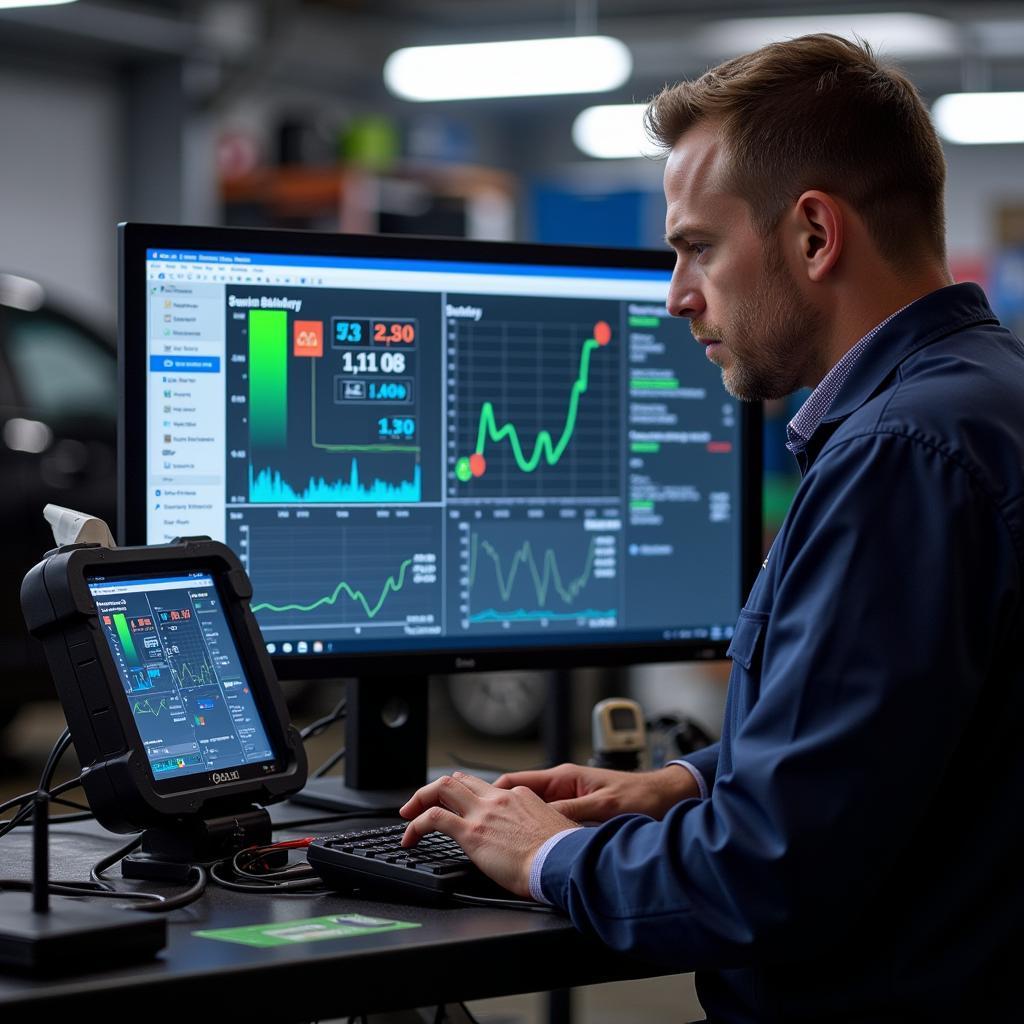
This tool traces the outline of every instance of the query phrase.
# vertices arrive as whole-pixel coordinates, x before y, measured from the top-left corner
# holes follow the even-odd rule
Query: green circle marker
[[[469,457],[462,457],[456,462],[455,472],[458,479],[464,483],[472,479],[472,473]]]

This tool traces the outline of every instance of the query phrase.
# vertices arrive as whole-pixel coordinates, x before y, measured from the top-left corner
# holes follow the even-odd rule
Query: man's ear
[[[799,249],[799,259],[809,280],[817,283],[823,281],[833,270],[843,250],[845,221],[843,208],[831,194],[818,190],[809,190],[801,194],[794,205],[792,223]]]

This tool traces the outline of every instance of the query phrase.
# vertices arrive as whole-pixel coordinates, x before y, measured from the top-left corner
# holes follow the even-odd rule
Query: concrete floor
[[[585,987],[573,990],[573,1024],[630,1024],[641,1021],[688,1022],[704,1018],[694,991],[692,974],[663,978]],[[35,787],[46,756],[65,724],[57,703],[28,704],[6,733],[0,755],[0,801]],[[495,741],[474,735],[457,723],[441,702],[432,701],[430,764],[452,764],[452,754],[467,761],[489,763],[508,769],[530,768],[544,760],[539,741]],[[548,1018],[546,996],[539,993],[471,1002],[468,1008],[482,1024],[544,1024]],[[342,739],[340,726],[309,744],[307,748],[311,767],[323,763]],[[300,726],[326,712],[334,698],[334,693],[324,695],[294,711],[295,722]],[[68,753],[56,781],[72,777],[77,771],[72,752]],[[81,798],[81,793],[68,793],[71,798]]]

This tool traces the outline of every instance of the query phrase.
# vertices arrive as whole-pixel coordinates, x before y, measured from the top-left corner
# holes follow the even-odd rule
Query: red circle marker
[[[593,335],[598,344],[602,346],[608,344],[611,339],[611,327],[606,321],[599,321],[594,326]]]
[[[486,461],[483,455],[479,453],[474,453],[469,457],[470,467],[472,473],[474,477],[479,477],[483,475],[486,469]]]

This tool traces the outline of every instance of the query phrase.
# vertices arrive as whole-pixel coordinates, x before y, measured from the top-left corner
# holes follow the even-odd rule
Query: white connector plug
[[[67,508],[48,503],[44,508],[43,515],[51,527],[57,547],[79,543],[94,543],[109,548],[116,547],[109,526],[104,520]]]

